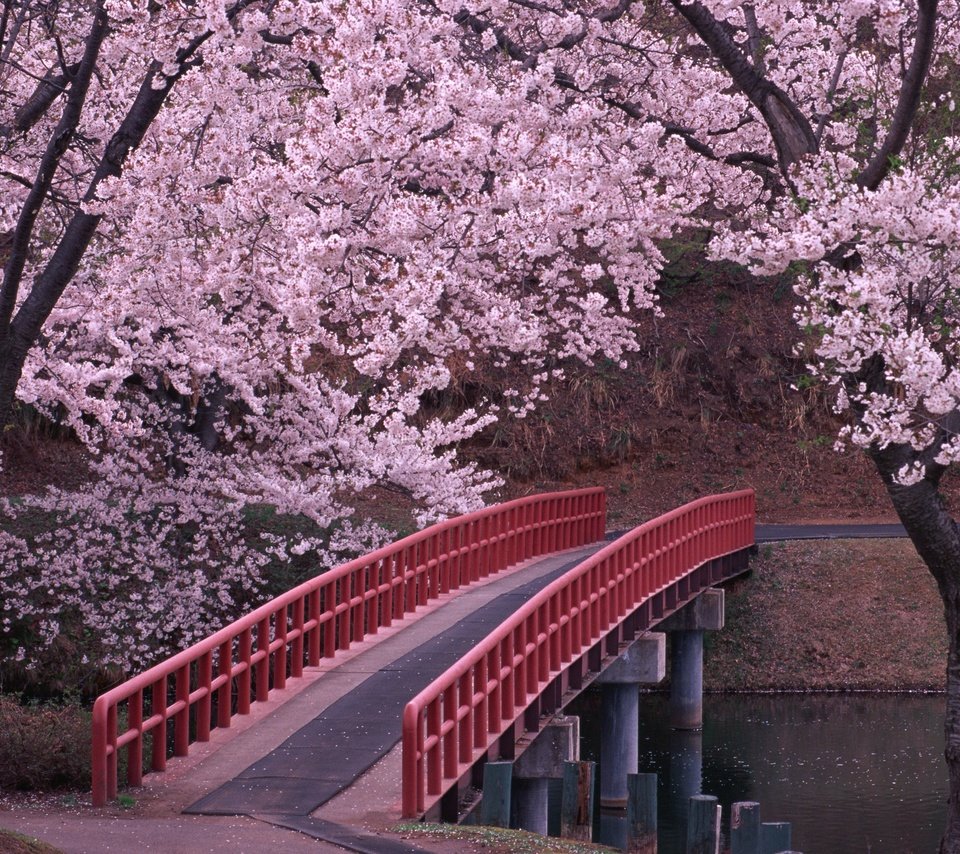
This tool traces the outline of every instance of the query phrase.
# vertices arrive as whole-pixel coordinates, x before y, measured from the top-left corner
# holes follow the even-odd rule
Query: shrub
[[[91,714],[77,705],[22,705],[8,698],[0,697],[0,789],[15,790],[45,790],[89,787],[91,770],[90,748]]]

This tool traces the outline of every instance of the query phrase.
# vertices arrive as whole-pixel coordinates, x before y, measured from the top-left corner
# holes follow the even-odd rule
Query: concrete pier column
[[[579,718],[571,715],[556,718],[539,732],[514,763],[514,823],[517,828],[544,835],[548,834],[549,798],[549,779],[563,779],[564,762],[579,760]]]
[[[546,836],[548,832],[548,799],[549,783],[548,779],[533,779],[517,778],[514,787],[514,793],[516,800],[516,826],[520,829]]]
[[[703,726],[703,630],[677,631],[672,633],[671,681],[670,686],[670,723],[673,728],[683,730],[697,730]]]
[[[625,808],[627,801],[627,775],[636,773],[638,768],[639,712],[639,683],[603,684],[602,689],[601,722],[600,797],[601,807]]]
[[[624,809],[627,803],[627,775],[638,772],[639,710],[639,688],[641,684],[655,684],[665,677],[665,636],[661,633],[648,633],[634,643],[597,678],[602,690],[601,721],[600,807]]]
[[[724,590],[716,588],[710,588],[684,607],[659,624],[658,628],[671,633],[672,656],[671,663],[670,723],[673,728],[683,730],[695,730],[701,728],[703,720],[703,631],[722,629],[724,624]]]
[[[702,793],[702,777],[703,761],[702,732],[697,730],[677,730],[672,733],[669,741],[670,747],[670,756],[669,763],[671,788],[679,804],[685,809],[690,798]]]

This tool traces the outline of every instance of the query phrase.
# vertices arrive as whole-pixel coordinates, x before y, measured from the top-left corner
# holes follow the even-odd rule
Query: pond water
[[[945,819],[947,780],[943,757],[943,696],[888,695],[846,695],[708,696],[705,701],[703,733],[672,732],[667,723],[667,698],[662,695],[642,695],[639,770],[659,773],[660,854],[679,854],[682,849],[687,797],[700,791],[717,796],[722,804],[724,825],[728,824],[730,803],[743,800],[759,801],[763,821],[790,821],[793,826],[792,848],[807,854],[893,854],[936,851]],[[592,715],[582,718],[584,759],[598,759],[600,733],[588,725]],[[613,843],[617,831],[605,825],[600,834]],[[599,698],[582,699],[588,707]]]

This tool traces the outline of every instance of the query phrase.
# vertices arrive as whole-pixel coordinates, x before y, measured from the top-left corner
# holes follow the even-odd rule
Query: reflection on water
[[[944,698],[937,696],[872,695],[803,695],[706,697],[703,734],[673,732],[667,724],[667,698],[661,695],[646,695],[641,698],[639,771],[656,771],[660,776],[660,854],[682,851],[686,799],[698,789],[721,799],[726,824],[732,801],[759,800],[764,821],[793,822],[793,848],[806,854],[935,852],[945,820],[947,778],[942,756]],[[599,733],[590,731],[586,721],[584,758],[599,758]]]

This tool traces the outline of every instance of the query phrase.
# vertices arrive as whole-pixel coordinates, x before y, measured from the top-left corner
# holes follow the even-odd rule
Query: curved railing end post
[[[107,746],[108,736],[107,729],[109,704],[106,697],[102,696],[95,701],[92,716],[92,799],[94,807],[101,807],[106,805],[108,797]]]
[[[402,818],[416,818],[422,806],[422,796],[423,784],[421,771],[422,763],[420,753],[420,735],[422,728],[422,716],[423,710],[418,703],[412,701],[407,703],[404,709],[402,721]]]

